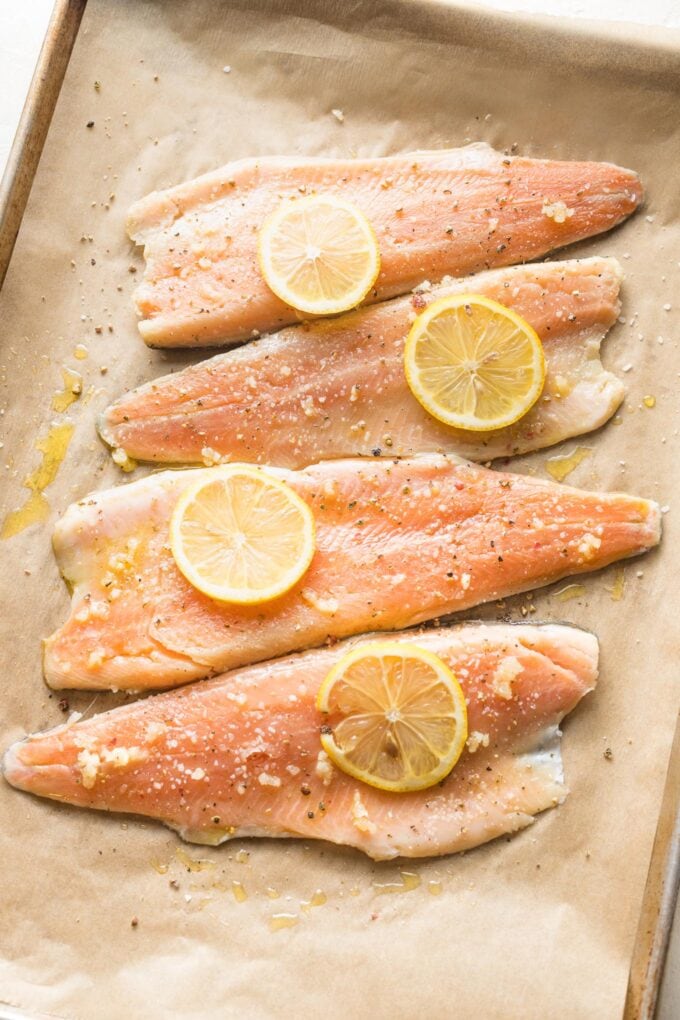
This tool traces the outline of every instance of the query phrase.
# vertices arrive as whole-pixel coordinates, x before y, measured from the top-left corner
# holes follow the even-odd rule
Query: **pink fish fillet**
[[[297,472],[266,468],[287,483],[310,505],[316,522],[316,551],[308,572],[294,588],[278,599],[264,605],[238,606],[215,602],[192,587],[177,568],[169,546],[169,521],[176,501],[188,485],[220,468],[164,472],[93,495],[70,507],[55,529],[54,544],[59,565],[73,592],[70,615],[64,625],[45,642],[45,676],[52,687],[136,689],[167,687],[365,631],[398,629],[599,567],[649,549],[660,540],[660,519],[657,504],[633,496],[587,492],[528,476],[502,473],[432,453],[409,460],[329,461]]]
[[[251,667],[115,709],[96,717],[31,736],[11,747],[4,758],[4,777],[18,789],[83,807],[135,813],[163,821],[190,841],[212,845],[243,836],[304,837],[353,846],[378,859],[431,856],[463,850],[527,826],[535,814],[562,802],[567,792],[563,782],[558,724],[595,685],[599,647],[593,635],[567,626],[467,625],[393,635],[394,640],[414,642],[442,657],[458,676],[467,700],[470,736],[464,754],[448,777],[434,788],[407,794],[386,793],[372,788],[334,768],[321,749],[319,734],[323,720],[314,703],[320,684],[340,655],[367,637]]]
[[[599,427],[613,414],[625,394],[621,380],[603,368],[599,355],[600,342],[619,314],[620,265],[612,258],[589,258],[493,270],[369,307],[333,320],[295,326],[153,381],[121,397],[102,414],[98,429],[106,443],[136,459],[160,462],[207,463],[220,458],[297,468],[326,459],[372,454],[375,449],[400,457],[425,452],[446,452],[481,461],[542,448]],[[424,410],[406,384],[403,362],[404,343],[415,314],[441,296],[463,292],[482,293],[514,309],[536,329],[543,343],[547,373],[543,394],[533,409],[512,427],[485,433],[466,432],[443,425]]]
[[[375,231],[381,252],[381,273],[367,301],[373,302],[405,293],[425,279],[437,283],[444,275],[462,276],[489,268],[520,263],[614,227],[634,211],[643,197],[637,174],[609,163],[554,161],[505,156],[482,144],[463,148],[362,159],[266,157],[242,160],[165,191],[153,193],[131,207],[127,226],[130,237],[145,249],[145,277],[134,293],[143,338],[149,346],[188,347],[241,341],[297,321],[300,317],[269,290],[260,270],[257,254],[258,233],[266,217],[285,199],[323,192],[350,200],[367,216]]]

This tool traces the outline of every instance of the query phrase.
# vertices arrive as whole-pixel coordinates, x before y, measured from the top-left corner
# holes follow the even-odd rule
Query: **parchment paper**
[[[0,999],[29,1011],[71,1018],[334,1017],[593,1018],[619,1018],[678,705],[678,463],[679,145],[678,36],[617,30],[609,37],[431,3],[242,1],[89,2],[0,303],[4,399],[2,504],[14,510],[28,494],[21,481],[41,462],[34,445],[53,420],[74,422],[76,431],[56,480],[47,490],[49,519],[2,543],[2,744],[63,720],[63,713],[41,681],[40,640],[63,620],[68,597],[51,555],[50,531],[57,514],[87,491],[124,481],[95,437],[94,416],[119,392],[198,356],[147,352],[138,336],[129,297],[141,259],[124,238],[124,211],[134,199],[238,157],[272,153],[371,155],[482,140],[531,155],[615,161],[640,170],[648,190],[648,206],[617,232],[579,246],[577,254],[611,253],[623,260],[625,319],[606,340],[605,363],[624,373],[630,394],[616,421],[581,443],[593,449],[568,481],[588,487],[621,488],[670,504],[661,551],[626,565],[624,597],[613,600],[619,567],[585,579],[585,595],[563,602],[549,589],[535,597],[531,619],[565,619],[597,630],[602,644],[601,683],[565,724],[564,759],[571,796],[517,837],[454,858],[374,865],[357,853],[300,842],[243,842],[212,850],[184,847],[190,858],[211,863],[191,873],[175,854],[180,840],[156,824],[92,814],[20,795],[0,782]],[[84,395],[61,416],[50,409],[65,364],[84,373]],[[400,870],[419,875],[420,886],[401,894],[382,894],[373,883],[400,883]],[[69,697],[70,707],[98,712],[115,703],[115,696]],[[544,472],[548,452],[513,463],[517,470]],[[297,925],[270,932],[270,917],[280,913],[297,915]],[[523,598],[481,615],[519,617]],[[327,896],[324,905],[301,908],[318,888]],[[241,882],[248,899],[237,901],[231,882]],[[79,342],[90,351],[82,362],[71,354]]]

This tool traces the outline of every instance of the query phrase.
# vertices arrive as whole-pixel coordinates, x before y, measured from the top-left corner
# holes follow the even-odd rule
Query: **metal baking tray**
[[[6,274],[53,114],[86,6],[87,0],[56,0],[51,18],[0,187],[0,287]],[[655,838],[631,962],[624,1016],[625,1020],[651,1020],[654,1014],[666,956],[680,879],[680,730],[678,728],[672,749],[664,796]],[[0,1006],[0,1015],[7,1018],[27,1015],[20,1011]]]

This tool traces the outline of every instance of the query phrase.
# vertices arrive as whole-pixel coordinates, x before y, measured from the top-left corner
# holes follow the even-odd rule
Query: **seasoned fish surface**
[[[145,815],[165,822],[188,840],[211,845],[242,836],[294,836],[319,839],[357,847],[376,859],[429,856],[463,850],[530,824],[533,815],[561,802],[567,793],[562,778],[558,723],[596,683],[598,651],[596,637],[567,626],[470,625],[394,635],[394,639],[413,641],[442,657],[459,677],[468,705],[470,739],[452,774],[431,789],[409,794],[391,794],[369,787],[332,767],[320,748],[319,731],[322,720],[314,705],[319,686],[334,663],[356,640],[258,665],[119,708],[87,720],[30,737],[9,749],[4,762],[5,779],[20,789],[80,806]]]
[[[600,342],[619,314],[620,267],[615,259],[593,258],[494,270],[356,311],[337,319],[295,326],[144,385],[119,399],[100,417],[99,430],[106,443],[139,460],[173,463],[203,463],[217,457],[296,468],[327,459],[374,454],[375,449],[400,457],[431,451],[453,453],[479,462],[542,448],[602,426],[620,403],[625,392],[620,380],[604,369],[599,357]],[[542,397],[531,411],[511,427],[486,433],[467,432],[443,425],[424,410],[405,383],[403,345],[415,313],[442,296],[463,292],[482,293],[514,309],[536,329],[544,346],[547,375]]]
[[[267,468],[288,483],[310,505],[316,522],[316,552],[306,576],[284,596],[264,605],[238,606],[215,602],[193,588],[176,567],[169,545],[169,520],[180,493],[196,479],[216,468],[161,473],[93,495],[69,508],[55,529],[54,545],[61,571],[74,590],[69,618],[46,642],[44,659],[47,682],[54,687],[137,689],[167,687],[365,631],[398,629],[599,567],[650,548],[659,541],[659,510],[655,503],[627,495],[591,493],[527,476],[501,473],[433,453],[415,459],[325,462],[298,472]]]
[[[528,261],[573,242],[610,229],[633,212],[643,198],[637,174],[609,163],[554,161],[502,156],[484,144],[464,148],[364,159],[269,157],[242,160],[166,191],[154,192],[131,207],[127,226],[130,237],[145,248],[146,273],[135,293],[142,337],[151,346],[198,346],[240,341],[277,329],[302,317],[273,294],[262,277],[257,258],[258,233],[263,221],[285,198],[321,191],[350,200],[367,216],[376,233],[381,253],[381,272],[368,300],[372,302],[406,293],[425,279],[437,283],[444,275],[462,276],[485,269]]]

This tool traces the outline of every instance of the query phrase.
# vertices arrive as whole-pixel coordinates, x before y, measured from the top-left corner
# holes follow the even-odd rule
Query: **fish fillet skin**
[[[127,227],[130,238],[144,247],[145,274],[134,294],[141,335],[150,347],[199,346],[241,341],[305,318],[274,295],[263,279],[256,256],[259,230],[267,216],[286,198],[317,192],[339,196],[354,203],[369,219],[380,245],[381,272],[367,300],[372,302],[408,292],[425,279],[436,282],[446,275],[463,276],[489,268],[526,262],[581,239],[609,230],[631,214],[642,200],[642,188],[637,174],[609,163],[556,161],[504,156],[482,143],[463,148],[362,159],[271,157],[242,160],[165,191],[154,192],[131,207]]]
[[[398,457],[433,451],[457,454],[471,460],[487,460],[542,448],[602,426],[620,404],[625,390],[619,379],[603,368],[599,355],[601,341],[620,313],[621,266],[612,258],[591,258],[493,270],[354,312],[338,319],[294,326],[142,386],[119,399],[104,412],[97,426],[104,441],[135,459],[169,463],[202,463],[215,457],[297,468],[326,459],[371,455],[376,448]],[[421,407],[406,383],[403,362],[404,343],[415,313],[445,295],[466,292],[482,293],[514,309],[534,327],[543,342],[546,361],[546,382],[540,402],[515,425],[485,433],[460,430],[442,424]]]
[[[19,789],[84,807],[137,813],[163,821],[190,841],[212,845],[243,836],[304,837],[354,846],[376,859],[429,856],[464,850],[530,824],[533,815],[561,802],[565,796],[559,744],[559,722],[596,683],[599,645],[592,633],[558,625],[467,624],[393,635],[393,640],[414,642],[443,658],[459,679],[467,701],[470,739],[457,765],[442,783],[418,793],[396,794],[376,790],[334,768],[321,750],[319,733],[323,718],[314,705],[322,680],[344,652],[370,639],[371,635],[239,670],[106,712],[91,719],[32,736],[11,746],[4,759],[4,778]]]
[[[334,461],[295,471],[265,469],[288,483],[310,506],[316,523],[316,551],[309,570],[295,587],[273,602],[245,607],[218,603],[193,588],[177,568],[169,546],[169,520],[178,498],[188,485],[220,468],[162,472],[91,496],[69,508],[55,527],[54,546],[61,571],[73,589],[68,621],[44,643],[44,669],[51,687],[141,689],[168,687],[347,636],[377,630],[399,629],[586,571],[647,550],[659,541],[660,517],[657,504],[627,495],[590,493],[529,476],[505,474],[433,453],[409,460]]]

